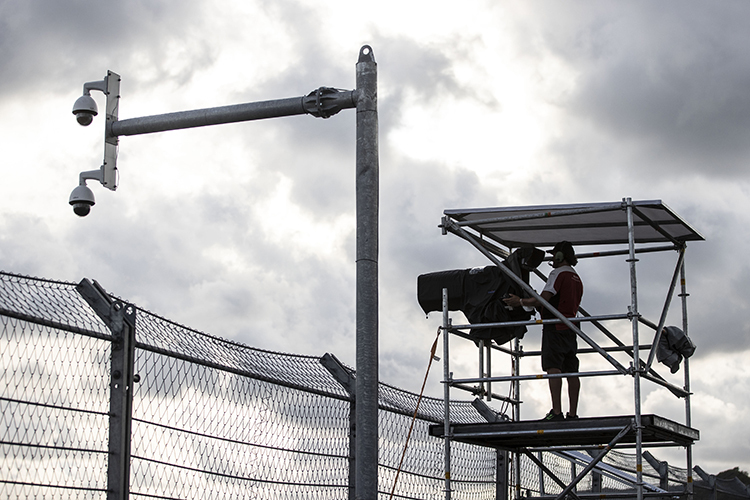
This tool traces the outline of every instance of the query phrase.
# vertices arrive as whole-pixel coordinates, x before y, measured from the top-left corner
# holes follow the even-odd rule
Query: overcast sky
[[[443,209],[456,208],[661,199],[707,238],[690,246],[686,257],[691,335],[699,348],[692,359],[693,425],[701,431],[694,462],[713,474],[733,466],[750,469],[750,436],[745,428],[750,409],[750,325],[746,295],[750,264],[741,254],[750,246],[750,171],[746,168],[750,152],[750,4],[745,2],[539,1],[412,2],[395,1],[363,2],[150,0],[133,2],[8,0],[0,3],[0,270],[66,281],[94,278],[115,294],[179,323],[259,348],[314,355],[330,352],[354,367],[355,303],[355,114],[349,109],[327,120],[306,116],[120,138],[120,186],[115,193],[89,181],[98,201],[88,218],[77,218],[66,202],[80,171],[99,168],[103,153],[103,116],[86,129],[79,126],[70,112],[84,82],[103,79],[108,69],[122,75],[120,118],[304,95],[321,86],[355,88],[355,65],[361,45],[371,44],[379,71],[380,172],[380,375],[383,381],[418,393],[440,316],[425,318],[416,301],[416,277],[421,273],[489,264],[455,236],[441,236],[438,226]],[[629,302],[628,266],[621,257],[604,264],[584,260],[577,266],[587,286],[583,304],[592,314],[623,312]],[[582,415],[632,414],[631,380],[584,380]],[[642,311],[656,322],[676,257],[668,254],[639,262]],[[646,385],[643,411],[684,421],[683,401]],[[531,383],[523,388],[524,418],[539,418],[550,408],[544,383]],[[456,345],[455,376],[476,374],[475,349]],[[435,365],[427,392],[440,396],[442,365]],[[656,450],[653,454],[684,468],[684,453]],[[539,344],[539,330],[532,329],[525,340],[528,350]],[[523,370],[539,373],[538,361],[527,360]],[[508,362],[496,361],[497,374],[507,374]],[[598,360],[585,357],[584,367],[601,366]],[[104,96],[92,93],[102,110]]]

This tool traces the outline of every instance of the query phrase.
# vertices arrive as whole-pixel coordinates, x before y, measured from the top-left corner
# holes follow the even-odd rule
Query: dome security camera
[[[87,93],[78,98],[75,103],[72,111],[80,125],[87,126],[91,124],[94,116],[98,115],[98,110],[95,100]]]
[[[94,192],[89,188],[84,183],[76,187],[71,193],[69,200],[69,204],[73,207],[74,213],[80,217],[84,217],[90,213],[91,208],[95,203]]]

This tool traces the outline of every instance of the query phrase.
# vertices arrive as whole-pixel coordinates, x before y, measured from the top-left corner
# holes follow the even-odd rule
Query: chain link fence
[[[136,308],[133,402],[130,436],[129,483],[131,499],[198,499],[241,498],[264,499],[348,499],[351,495],[353,397],[318,357],[277,353],[257,349],[192,330]],[[110,431],[110,400],[113,350],[117,350],[117,339],[72,284],[0,273],[0,406],[2,410],[0,498],[91,499],[107,498]],[[443,401],[424,398],[395,491],[395,498],[431,499],[444,497],[443,441],[428,435],[428,426],[442,421]],[[383,384],[380,389],[380,428],[379,489],[382,499],[390,494],[418,396]],[[486,448],[455,444],[455,499],[494,499],[496,452]],[[456,422],[484,421],[470,402],[454,402]],[[353,377],[353,369],[342,367]]]
[[[338,363],[333,356],[315,357],[269,352],[198,332],[136,307],[133,362],[132,417],[128,431],[129,452],[125,479],[133,499],[353,499],[353,396],[346,387],[355,371]],[[0,273],[0,408],[2,412],[0,475],[0,498],[101,499],[109,497],[114,416],[110,406],[119,375],[113,368],[113,357],[119,356],[120,340],[76,289],[76,284]],[[560,487],[540,473],[538,466],[524,456],[509,458],[518,472],[509,474],[509,485],[497,489],[498,452],[488,448],[453,441],[451,465],[452,498],[459,500],[493,499],[504,489],[525,496],[543,496],[561,491]],[[399,499],[444,499],[444,441],[429,435],[428,426],[443,422],[443,400],[423,398],[393,496]],[[379,395],[379,498],[389,499],[419,396],[381,383]],[[632,491],[632,486],[615,477],[591,474],[579,484],[578,491]],[[575,460],[561,454],[545,453],[539,458],[561,478],[575,476]],[[452,401],[451,416],[456,424],[486,421],[470,401]],[[605,461],[624,472],[634,468],[635,459],[612,451]],[[671,480],[683,484],[687,473],[670,467]],[[658,479],[658,473],[644,467],[644,475]]]

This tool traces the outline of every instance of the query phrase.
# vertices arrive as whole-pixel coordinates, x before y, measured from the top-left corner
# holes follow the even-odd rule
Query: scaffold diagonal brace
[[[540,460],[536,457],[527,449],[523,449],[523,453],[533,462],[546,474],[561,487],[564,489],[568,486],[561,480]],[[568,493],[575,498],[580,500],[580,497],[572,490]]]
[[[561,500],[566,497],[566,495],[571,494],[573,488],[598,464],[617,443],[633,429],[634,425],[633,422],[620,431],[601,452],[598,456],[594,458],[556,498],[556,500]]]

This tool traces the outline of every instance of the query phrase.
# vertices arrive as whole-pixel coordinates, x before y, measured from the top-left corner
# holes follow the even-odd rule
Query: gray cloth
[[[688,338],[680,328],[673,326],[666,326],[662,332],[657,350],[657,360],[670,368],[672,374],[679,370],[680,364],[683,358],[689,358],[694,352],[696,348],[692,341]]]

